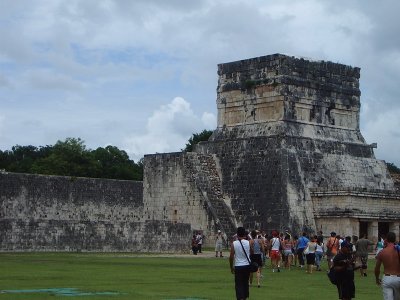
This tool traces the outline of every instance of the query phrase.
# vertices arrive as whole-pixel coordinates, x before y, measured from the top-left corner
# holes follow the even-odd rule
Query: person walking
[[[237,240],[233,241],[231,245],[230,252],[229,260],[231,273],[234,274],[235,280],[235,291],[237,300],[246,300],[249,296],[249,279],[250,275],[249,266],[249,258],[253,253],[250,247],[250,242],[246,238],[247,235],[244,227],[237,227]]]
[[[258,233],[255,229],[251,233],[251,235],[250,246],[253,251],[253,255],[250,255],[250,260],[253,261],[257,262],[258,266],[259,266],[257,272],[256,271],[257,281],[257,287],[260,288],[260,284],[261,272],[263,263],[262,258],[262,254],[264,251],[264,247],[262,239],[258,239]],[[250,284],[252,284],[253,278],[253,273],[250,273]]]
[[[218,253],[219,253],[219,257],[223,257],[222,250],[223,252],[223,238],[221,230],[218,230],[216,238],[215,247],[215,257],[218,257]]]
[[[313,267],[315,264],[315,254],[317,247],[317,236],[315,236],[307,243],[307,247],[304,252],[306,252],[306,256],[307,268],[306,273],[311,274],[312,274]]]
[[[315,253],[315,261],[316,269],[317,271],[321,271],[321,264],[324,254],[324,244],[323,239],[321,239],[317,237],[317,247]]]
[[[326,244],[326,257],[328,265],[328,269],[330,269],[332,267],[333,263],[333,259],[338,252],[339,248],[339,241],[337,237],[335,232],[331,232],[330,235],[331,235],[328,240]]]
[[[280,250],[281,242],[279,236],[279,234],[275,229],[272,233],[272,238],[270,242],[270,255],[272,267],[272,270],[274,273],[276,268],[277,272],[280,272],[280,268],[279,264],[280,260]]]
[[[304,255],[303,253],[305,248],[306,248],[309,241],[308,237],[307,239],[307,235],[304,231],[302,235],[298,240],[297,243],[297,253],[300,268],[303,268],[304,266]]]
[[[345,300],[349,300],[355,298],[355,293],[354,270],[356,269],[355,264],[352,253],[352,245],[347,242],[348,241],[343,241],[341,245],[341,250],[337,253],[333,259],[333,268],[335,269],[337,281],[337,287],[339,299]]]
[[[367,235],[365,234],[361,237],[363,238],[358,239],[355,245],[356,250],[356,254],[355,254],[358,260],[360,261],[361,265],[360,272],[361,276],[367,277],[367,271],[368,251],[368,246],[373,245],[375,244],[371,241],[367,239]]]
[[[376,282],[377,285],[382,287],[382,289],[384,300],[400,300],[400,246],[395,244],[396,240],[396,236],[394,232],[389,232],[386,237],[386,247],[378,253],[376,259],[375,270],[374,270]],[[384,269],[382,278],[380,278],[380,270],[382,263]]]
[[[287,233],[282,243],[283,253],[284,258],[285,256],[284,265],[285,269],[286,269],[290,270],[293,259],[294,254],[293,253],[293,249],[294,245],[289,233]]]
[[[384,235],[380,234],[378,236],[378,240],[376,244],[375,249],[376,252],[375,256],[377,256],[382,249],[383,251],[384,245]]]

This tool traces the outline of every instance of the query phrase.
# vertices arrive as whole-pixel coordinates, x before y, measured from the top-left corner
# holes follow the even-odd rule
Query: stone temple
[[[366,232],[370,239],[376,239],[379,233],[394,231],[398,236],[400,224],[400,196],[384,162],[375,158],[373,150],[377,144],[367,144],[360,131],[360,69],[332,62],[315,61],[278,54],[219,64],[217,93],[218,125],[210,139],[197,145],[194,151],[148,155],[144,159],[144,181],[140,182],[18,174],[0,174],[0,230],[0,250],[139,251],[169,252],[189,250],[189,241],[193,232],[201,230],[207,238],[213,236],[219,228],[229,237],[234,234],[236,226],[242,225],[249,229],[288,230],[294,233],[322,231],[326,234],[333,230],[343,235],[360,235]],[[213,238],[207,239],[208,245],[213,245]]]

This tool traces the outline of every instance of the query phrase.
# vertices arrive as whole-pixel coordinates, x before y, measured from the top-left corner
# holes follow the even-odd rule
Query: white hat
[[[222,232],[220,231],[222,230],[218,230],[218,233]]]

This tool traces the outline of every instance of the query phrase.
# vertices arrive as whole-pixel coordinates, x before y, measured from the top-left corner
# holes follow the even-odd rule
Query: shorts
[[[260,268],[263,264],[262,258],[261,254],[252,254],[251,256],[250,254],[250,259],[253,263],[253,261],[257,262],[257,263],[259,266]]]
[[[308,265],[312,265],[315,264],[315,253],[308,253],[306,256],[306,260]]]
[[[271,250],[270,253],[270,258],[273,259],[279,259],[280,257],[280,251],[278,250]]]
[[[222,243],[216,243],[215,250],[217,252],[222,252],[223,251],[223,247]]]
[[[286,257],[290,255],[294,255],[293,254],[292,250],[288,249],[286,249],[283,251],[283,255]]]
[[[359,255],[359,257],[362,267],[362,269],[367,269],[368,254],[366,255]]]

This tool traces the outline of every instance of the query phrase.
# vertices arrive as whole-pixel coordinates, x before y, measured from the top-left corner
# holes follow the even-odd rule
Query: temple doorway
[[[364,235],[368,235],[368,222],[364,222],[360,221],[359,226],[359,238],[362,238]]]
[[[378,222],[378,234],[381,236],[382,235],[386,236],[389,231],[389,222]]]

